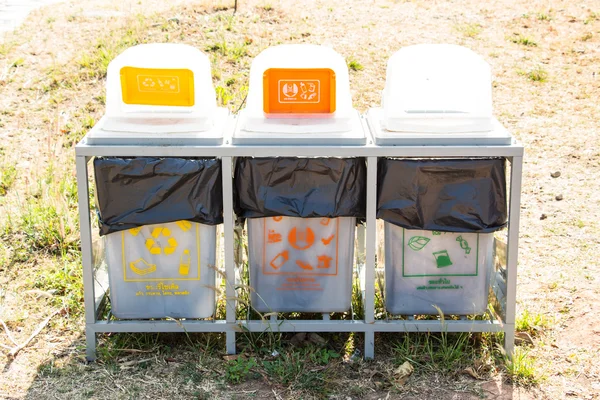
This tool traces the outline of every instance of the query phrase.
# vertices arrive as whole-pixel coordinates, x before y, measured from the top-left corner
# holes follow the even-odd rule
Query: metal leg
[[[515,324],[505,324],[504,329],[504,348],[505,352],[508,357],[512,358],[513,353],[514,351],[515,329]]]
[[[234,252],[234,231],[233,208],[233,186],[232,163],[232,157],[222,157],[223,200],[224,226],[224,259],[226,279],[226,322],[229,324],[235,324],[236,318],[236,304]],[[235,354],[236,350],[235,339],[235,332],[226,332],[227,346],[226,350],[228,354]]]
[[[226,350],[227,354],[232,354],[230,355],[236,354],[236,337],[235,332],[227,331],[226,334]]]
[[[365,343],[364,358],[367,359],[373,359],[374,357],[374,332],[372,331],[368,331],[366,332],[365,333]]]
[[[86,359],[89,361],[94,361],[96,358],[97,336],[96,332],[89,326],[86,326],[86,330],[85,334],[86,338]]]
[[[374,305],[375,285],[374,285],[376,241],[376,208],[377,186],[377,157],[367,157],[367,193],[366,216],[367,231],[366,234],[367,241],[366,250],[366,258],[365,262],[366,266],[365,275],[365,292],[364,307],[365,323],[370,324],[374,324]],[[374,352],[374,334],[371,330],[365,333],[365,358],[373,358]]]
[[[516,314],[516,296],[518,261],[518,247],[519,233],[520,211],[520,201],[522,177],[522,156],[512,157],[511,164],[510,187],[509,214],[507,254],[507,281],[505,335],[504,346],[507,356],[511,357],[514,347],[514,334]]]
[[[87,167],[88,157],[82,156],[76,156],[76,168],[78,191],[78,197],[82,259],[84,290],[84,296],[86,327],[86,340],[87,348],[86,355],[89,360],[95,360],[96,344],[95,331],[89,327],[96,322],[95,307],[94,278],[90,213],[88,171]]]

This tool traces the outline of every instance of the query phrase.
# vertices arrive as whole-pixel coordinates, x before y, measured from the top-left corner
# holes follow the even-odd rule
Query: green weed
[[[455,29],[459,32],[463,34],[463,36],[470,38],[475,38],[480,34],[482,30],[482,26],[480,24],[476,23],[468,23],[464,24],[456,25]]]
[[[221,86],[217,86],[215,89],[217,97],[217,101],[219,105],[225,106],[234,98],[228,88]]]
[[[529,71],[520,70],[516,70],[518,74],[526,77],[530,80],[534,82],[546,82],[548,78],[548,74],[547,71],[540,66],[538,66],[533,69]]]
[[[11,63],[10,67],[12,68],[16,68],[23,65],[24,63],[24,59],[21,57],[16,59]]]
[[[535,360],[529,356],[529,352],[519,347],[516,347],[511,358],[507,357],[505,361],[506,365],[506,369],[512,381],[525,386],[536,384],[539,380],[536,373],[535,364]]]
[[[518,44],[529,47],[537,47],[538,45],[533,39],[527,36],[520,34],[515,33],[508,39],[513,43]]]
[[[53,293],[53,301],[56,307],[66,307],[69,313],[75,316],[81,315],[84,310],[83,297],[82,272],[81,263],[79,257],[75,256],[75,252],[72,252],[68,255],[65,253],[54,259],[51,265],[44,269],[44,274],[37,274],[34,281],[30,284],[36,289]]]
[[[584,24],[587,25],[595,21],[600,19],[600,13],[592,12],[590,12],[590,13],[586,19],[584,20]]]
[[[350,58],[347,63],[349,68],[353,71],[360,71],[364,69],[363,65],[358,62],[357,60]]]
[[[317,359],[322,361],[327,359],[327,363],[319,365],[326,365],[331,358],[323,355],[331,353],[309,349],[304,351],[300,351],[286,352],[277,356],[274,360],[262,362],[262,366],[271,379],[294,390],[304,391],[323,396],[327,395],[327,377],[323,370],[306,368],[307,358],[312,360]]]
[[[400,363],[408,361],[417,366],[435,371],[447,372],[468,364],[472,358],[472,346],[469,346],[469,340],[472,334],[466,333],[451,333],[443,332],[438,334],[432,333],[421,333],[417,335],[404,334],[402,340],[394,344],[393,350]]]
[[[517,331],[524,332],[534,335],[543,329],[548,328],[551,324],[550,320],[545,315],[541,314],[531,314],[526,308],[517,318],[515,327]]]
[[[546,82],[548,77],[548,73],[542,67],[538,66],[532,70],[527,73],[527,76],[529,80],[536,82]]]
[[[331,361],[340,358],[340,354],[332,350],[326,349],[319,349],[309,353],[309,359],[314,363],[318,365],[327,365]]]
[[[225,377],[227,381],[234,384],[238,384],[245,381],[250,377],[254,375],[252,369],[258,367],[258,365],[254,357],[249,358],[245,358],[240,356],[235,359],[228,362],[226,366]]]
[[[0,196],[5,196],[10,188],[12,187],[16,179],[17,175],[17,168],[13,165],[0,165]]]
[[[541,21],[551,21],[552,19],[552,15],[551,17],[550,12],[546,13],[547,12],[538,12],[537,15],[537,19]]]
[[[2,43],[0,43],[0,56],[5,57],[17,46],[17,43],[13,41],[6,40]]]
[[[209,45],[205,47],[205,51],[209,52],[213,52],[221,55],[226,57],[228,62],[233,64],[237,64],[243,58],[248,55],[247,48],[247,44],[244,42],[228,44],[226,40],[220,40]]]
[[[83,53],[78,60],[78,64],[80,68],[80,77],[85,80],[101,79],[105,79],[109,63],[119,54],[125,49],[138,44],[142,43],[141,35],[135,29],[140,29],[140,26],[135,26],[122,33],[117,32],[113,35],[99,40],[91,51]]]

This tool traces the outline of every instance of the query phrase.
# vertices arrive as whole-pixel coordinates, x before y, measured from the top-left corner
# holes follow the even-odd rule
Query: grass
[[[515,329],[520,332],[526,332],[533,336],[551,327],[551,322],[549,318],[545,315],[540,313],[532,314],[526,309],[517,317],[515,325]]]
[[[466,23],[464,24],[460,24],[455,26],[455,29],[459,32],[463,34],[463,36],[470,38],[477,38],[481,32],[483,28],[481,24],[475,23]]]
[[[347,60],[347,64],[350,69],[351,70],[356,72],[357,71],[361,71],[365,68],[364,67],[361,63],[356,60],[352,58],[350,58]]]
[[[517,70],[517,74],[524,76],[529,80],[533,82],[538,82],[543,83],[548,80],[548,73],[542,66],[538,66],[528,71],[521,70],[521,69]]]
[[[538,12],[537,15],[537,19],[540,21],[552,21],[551,10],[548,12]]]
[[[14,184],[17,177],[17,170],[15,165],[5,163],[4,161],[3,165],[0,165],[0,196],[5,196],[10,189]]]
[[[92,51],[85,52],[81,55],[78,61],[80,69],[80,75],[82,79],[91,80],[104,79],[106,75],[109,63],[120,53],[127,48],[141,43],[140,34],[133,29],[127,29],[124,35],[116,35],[98,40]],[[142,28],[139,24],[137,27]]]
[[[538,45],[536,41],[529,37],[518,33],[514,33],[509,39],[511,42],[517,44],[522,45],[528,47],[537,47]]]
[[[513,355],[511,359],[506,358],[506,369],[509,376],[513,382],[526,386],[530,386],[539,383],[540,379],[536,370],[535,364],[535,360],[529,355],[529,351],[519,347],[516,347]]]
[[[228,382],[235,384],[238,384],[247,380],[249,376],[254,375],[252,369],[258,366],[256,360],[252,357],[247,359],[243,357],[238,357],[235,359],[227,362],[225,376]]]

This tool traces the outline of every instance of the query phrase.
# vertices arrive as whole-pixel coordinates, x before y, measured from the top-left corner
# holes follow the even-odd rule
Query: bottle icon
[[[187,249],[186,248],[180,258],[179,273],[181,275],[185,276],[189,274],[191,263],[191,255],[189,250]]]

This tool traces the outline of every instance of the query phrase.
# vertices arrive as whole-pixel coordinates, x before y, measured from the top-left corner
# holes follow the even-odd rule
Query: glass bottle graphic
[[[180,258],[179,270],[179,274],[185,276],[189,274],[191,263],[191,255],[189,250],[187,249],[186,248]]]

